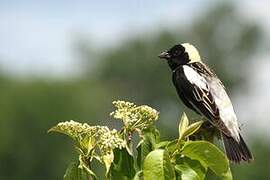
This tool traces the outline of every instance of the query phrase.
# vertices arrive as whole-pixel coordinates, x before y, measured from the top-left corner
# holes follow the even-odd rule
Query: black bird
[[[167,60],[169,66],[172,71],[172,79],[175,87],[180,98],[187,107],[193,110],[197,113],[207,118],[210,123],[220,131],[224,144],[226,153],[229,160],[236,163],[240,163],[241,161],[245,161],[249,162],[253,159],[252,155],[246,144],[240,134],[240,130],[238,125],[236,116],[230,99],[225,90],[225,88],[215,73],[206,65],[202,62],[199,54],[196,48],[189,43],[175,45],[171,49],[160,54],[159,58]]]

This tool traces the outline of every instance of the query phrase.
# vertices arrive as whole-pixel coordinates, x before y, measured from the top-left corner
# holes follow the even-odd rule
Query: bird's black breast
[[[189,97],[192,95],[188,93],[191,92],[192,94],[192,87],[188,87],[191,85],[188,81],[185,75],[183,70],[183,66],[179,66],[173,73],[172,78],[173,83],[177,91],[178,95],[182,101],[186,106],[194,111],[199,114],[200,114],[193,106],[189,101],[188,98]]]

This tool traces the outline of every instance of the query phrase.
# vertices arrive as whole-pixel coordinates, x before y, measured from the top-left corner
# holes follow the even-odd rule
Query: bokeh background
[[[181,103],[171,82],[171,74],[165,62],[159,60],[157,56],[160,52],[179,42],[189,42],[197,46],[205,62],[213,68],[224,83],[232,99],[243,133],[255,156],[255,160],[252,164],[231,165],[236,180],[270,179],[270,122],[270,102],[270,45],[269,41],[270,27],[270,4],[269,0],[254,1],[250,0],[214,2],[210,0],[172,1],[137,0],[133,1],[66,1],[60,0],[36,1],[32,0],[26,1],[13,0],[15,1],[0,1],[0,180],[36,180],[61,179],[69,162],[77,158],[72,149],[72,143],[67,137],[54,134],[47,134],[47,130],[58,122],[72,120],[94,124],[115,126],[109,115],[112,110],[111,100],[122,99],[141,104],[147,104],[160,111],[160,119],[157,125],[165,139],[177,136],[177,125],[180,114],[184,111],[190,113]]]

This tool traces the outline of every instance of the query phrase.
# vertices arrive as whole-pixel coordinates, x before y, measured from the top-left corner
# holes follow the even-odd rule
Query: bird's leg
[[[219,136],[219,131],[214,126],[213,124],[208,121],[205,117],[202,117],[203,122],[204,121],[202,125],[198,131],[193,135],[192,136],[190,139],[197,140],[206,140],[212,142],[213,142],[214,138],[216,135]]]

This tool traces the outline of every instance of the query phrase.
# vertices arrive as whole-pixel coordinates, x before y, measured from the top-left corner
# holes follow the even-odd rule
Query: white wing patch
[[[186,77],[190,83],[195,85],[202,89],[207,90],[208,90],[207,83],[206,79],[203,77],[192,68],[186,65],[183,66],[184,73]]]
[[[239,143],[240,138],[239,137],[239,127],[237,122],[237,118],[234,111],[232,104],[229,97],[226,92],[219,79],[215,78],[211,78],[209,81],[210,91],[219,110],[220,117],[221,119],[224,123],[231,133],[232,137],[234,137]]]

